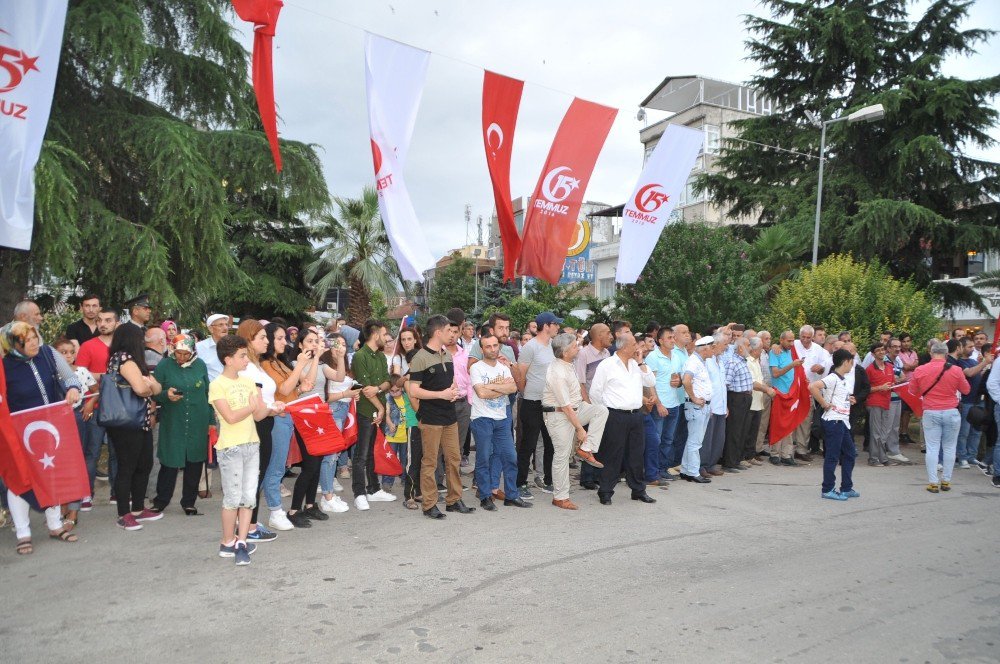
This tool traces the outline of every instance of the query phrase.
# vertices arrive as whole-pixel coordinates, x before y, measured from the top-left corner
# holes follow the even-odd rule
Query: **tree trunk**
[[[371,311],[370,294],[364,283],[358,279],[353,277],[349,279],[350,300],[347,311],[347,319],[349,324],[358,329],[361,329],[366,321],[371,317]]]
[[[6,248],[0,248],[0,300],[0,320],[6,322],[12,319],[14,306],[26,297],[30,272],[30,252]]]

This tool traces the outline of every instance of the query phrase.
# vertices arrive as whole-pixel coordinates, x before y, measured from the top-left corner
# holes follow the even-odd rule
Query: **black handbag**
[[[138,430],[143,429],[146,423],[148,407],[145,399],[136,395],[128,383],[119,381],[120,375],[106,373],[102,376],[99,388],[100,396],[96,416],[98,425],[105,428],[117,428]]]
[[[969,410],[966,416],[966,420],[972,428],[982,432],[987,428],[990,419],[986,408],[982,405],[974,405]]]

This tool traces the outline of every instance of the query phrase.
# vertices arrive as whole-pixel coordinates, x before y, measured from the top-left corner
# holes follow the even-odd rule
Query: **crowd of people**
[[[184,516],[200,515],[199,503],[222,485],[219,555],[246,566],[258,545],[275,539],[280,531],[307,529],[351,508],[368,511],[373,503],[396,501],[434,521],[477,510],[462,497],[471,488],[483,511],[533,507],[540,492],[558,509],[578,510],[581,492],[595,491],[600,505],[610,505],[622,480],[631,500],[651,504],[677,481],[701,485],[763,465],[796,467],[823,460],[821,498],[838,501],[861,497],[852,480],[859,439],[870,466],[911,464],[901,447],[917,445],[910,437],[913,404],[918,405],[929,490],[934,493],[951,490],[953,469],[980,468],[1000,489],[1000,447],[995,446],[1000,382],[985,335],[928,340],[927,353],[919,356],[908,333],[884,333],[860,355],[848,331],[834,336],[810,325],[773,335],[730,322],[694,334],[686,324],[647,324],[640,333],[624,320],[573,330],[551,312],[541,313],[523,330],[512,330],[510,318],[499,311],[476,328],[460,309],[430,316],[421,328],[404,325],[394,337],[384,322],[371,319],[357,328],[335,319],[328,327],[244,318],[237,325],[227,312],[206,316],[204,337],[169,320],[151,326],[152,308],[146,295],[128,301],[124,318],[91,294],[80,302],[81,317],[59,339],[41,339],[41,310],[32,300],[17,304],[12,322],[0,329],[6,400],[12,413],[64,400],[75,408],[90,494],[43,511],[50,538],[75,543],[80,514],[94,510],[95,481],[107,479],[119,527],[132,532],[163,518],[181,477],[180,507]],[[336,426],[342,430],[356,411],[357,440],[345,452],[313,456],[285,407],[313,395],[328,401]],[[99,386],[107,375],[141,407],[134,421],[101,427]],[[28,498],[2,490],[22,556],[33,552]],[[373,451],[379,429],[403,466],[401,477],[376,475]],[[579,470],[576,502],[571,495],[571,469]],[[107,449],[106,476],[98,475],[104,445]],[[349,479],[353,502],[341,499]]]

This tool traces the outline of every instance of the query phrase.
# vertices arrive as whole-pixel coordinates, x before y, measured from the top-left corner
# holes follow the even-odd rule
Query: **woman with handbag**
[[[195,506],[198,495],[198,485],[207,456],[206,442],[212,418],[211,407],[208,401],[208,383],[207,366],[197,355],[194,337],[181,334],[172,339],[172,354],[161,361],[154,371],[154,378],[161,384],[161,391],[153,398],[160,406],[158,455],[160,466],[152,508],[153,512],[162,512],[172,500],[179,471],[183,471],[183,486],[180,504],[187,516],[200,514]]]
[[[7,403],[12,413],[64,400],[72,406],[80,399],[81,387],[79,380],[62,359],[51,347],[43,345],[36,329],[24,321],[15,321],[4,326],[0,331],[0,345],[4,353],[3,362]],[[17,538],[16,551],[20,556],[33,553],[30,525],[30,504],[23,498],[7,489],[7,499]],[[79,538],[63,525],[61,506],[55,505],[44,510],[50,537],[65,542],[75,542]]]
[[[118,474],[116,480],[116,491],[118,514],[117,525],[129,531],[142,529],[142,522],[158,520],[163,517],[162,513],[145,508],[145,494],[153,463],[152,416],[154,409],[153,397],[161,393],[161,385],[151,374],[144,358],[144,331],[136,325],[122,324],[116,330],[111,341],[107,371],[101,380],[101,402],[98,408],[98,423],[105,427],[118,459]]]

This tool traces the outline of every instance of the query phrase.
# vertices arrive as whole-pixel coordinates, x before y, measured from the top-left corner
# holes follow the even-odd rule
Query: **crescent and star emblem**
[[[58,449],[60,442],[60,435],[58,430],[52,423],[45,421],[37,421],[29,423],[25,428],[23,435],[23,443],[27,451],[34,457],[34,452],[31,447],[30,442],[31,436],[36,432],[40,430],[49,432],[53,436],[55,443],[55,449]],[[36,459],[42,463],[44,469],[54,468],[54,463],[55,457],[46,453]]]

